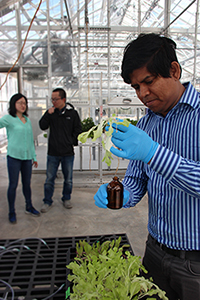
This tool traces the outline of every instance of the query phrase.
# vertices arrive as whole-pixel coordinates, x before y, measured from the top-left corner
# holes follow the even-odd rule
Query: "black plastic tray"
[[[106,240],[118,239],[121,235],[121,244],[130,244],[126,235],[127,234],[115,234],[113,235],[106,235],[84,236],[70,237],[44,238],[46,245],[44,244],[42,240],[35,238],[30,238],[19,240],[0,240],[0,247],[4,247],[8,250],[8,247],[15,246],[16,251],[4,253],[2,248],[0,250],[0,297],[9,300],[13,299],[16,300],[20,299],[29,300],[40,300],[49,299],[54,300],[67,299],[68,282],[66,279],[67,270],[66,265],[71,261],[72,257],[67,256],[68,249],[76,247],[76,243],[80,240],[85,240],[89,243],[92,244],[98,240],[102,242]],[[10,286],[14,293],[14,299],[12,296]],[[5,281],[9,286],[4,285]]]

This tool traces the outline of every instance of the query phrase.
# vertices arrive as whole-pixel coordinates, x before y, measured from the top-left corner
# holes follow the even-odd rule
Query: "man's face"
[[[61,98],[58,91],[56,92],[52,92],[51,100],[54,107],[59,109],[60,111],[65,105],[65,100],[66,100],[65,98]]]
[[[154,76],[148,71],[146,67],[139,68],[131,73],[129,77],[131,82],[131,86],[136,90],[136,93],[141,102],[151,110],[156,113],[160,113],[165,117],[170,110],[176,105],[184,91],[184,87],[181,84],[179,80],[179,75],[176,70],[179,66],[175,63],[175,67],[172,67],[171,78],[164,78],[160,76]]]

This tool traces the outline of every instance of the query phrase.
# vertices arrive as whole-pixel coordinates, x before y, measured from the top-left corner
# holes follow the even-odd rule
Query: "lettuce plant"
[[[133,256],[130,252],[125,250],[130,245],[124,245],[120,248],[121,236],[118,240],[106,241],[101,244],[97,242],[91,246],[85,241],[79,241],[76,246],[76,252],[77,254],[73,261],[66,267],[71,270],[72,274],[68,275],[68,280],[73,283],[73,290],[70,296],[71,300],[79,299],[84,300],[126,300],[130,299],[134,300],[143,299],[156,300],[151,296],[158,295],[160,299],[166,300],[169,299],[165,296],[165,292],[160,289],[151,279],[146,279],[141,275],[141,269],[144,273],[148,273],[140,261],[141,257],[137,256]]]
[[[97,138],[101,138],[102,145],[105,151],[105,154],[102,161],[106,161],[105,162],[109,167],[111,164],[112,154],[110,151],[110,149],[112,145],[111,138],[113,131],[112,124],[116,122],[116,125],[121,124],[128,127],[130,123],[130,121],[126,119],[120,120],[114,115],[112,117],[108,118],[102,118],[99,124],[94,126],[87,131],[80,134],[79,133],[78,139],[80,142],[85,143],[90,138],[93,142],[97,140]],[[105,132],[105,127],[107,127],[107,129]]]

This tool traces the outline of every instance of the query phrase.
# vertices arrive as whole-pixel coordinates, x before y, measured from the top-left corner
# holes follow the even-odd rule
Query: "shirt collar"
[[[187,83],[183,83],[184,88],[185,86],[185,91],[181,97],[179,101],[179,103],[184,103],[189,105],[195,109],[199,106],[199,93],[197,91],[190,82],[185,82]]]
[[[64,106],[61,110],[57,109],[56,109],[59,114],[64,114],[66,109],[66,106]]]

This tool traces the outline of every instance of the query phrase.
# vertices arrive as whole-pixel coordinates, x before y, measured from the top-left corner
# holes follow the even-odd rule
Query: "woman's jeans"
[[[13,158],[9,156],[7,156],[7,165],[9,181],[9,187],[8,185],[7,195],[9,207],[9,213],[14,213],[15,211],[15,206],[16,190],[18,185],[19,175],[19,174],[21,170],[21,175],[22,189],[26,202],[26,209],[31,207],[32,206],[31,195],[31,185],[32,165],[32,160],[22,160]]]
[[[72,191],[72,187],[73,183],[72,181],[73,177],[73,170],[74,156],[54,156],[48,155],[47,158],[47,163],[46,180],[44,186],[44,198],[43,200],[45,204],[51,205],[53,202],[52,198],[54,191],[54,184],[60,162],[61,164],[62,172],[64,176],[63,188],[61,201],[70,200]]]

